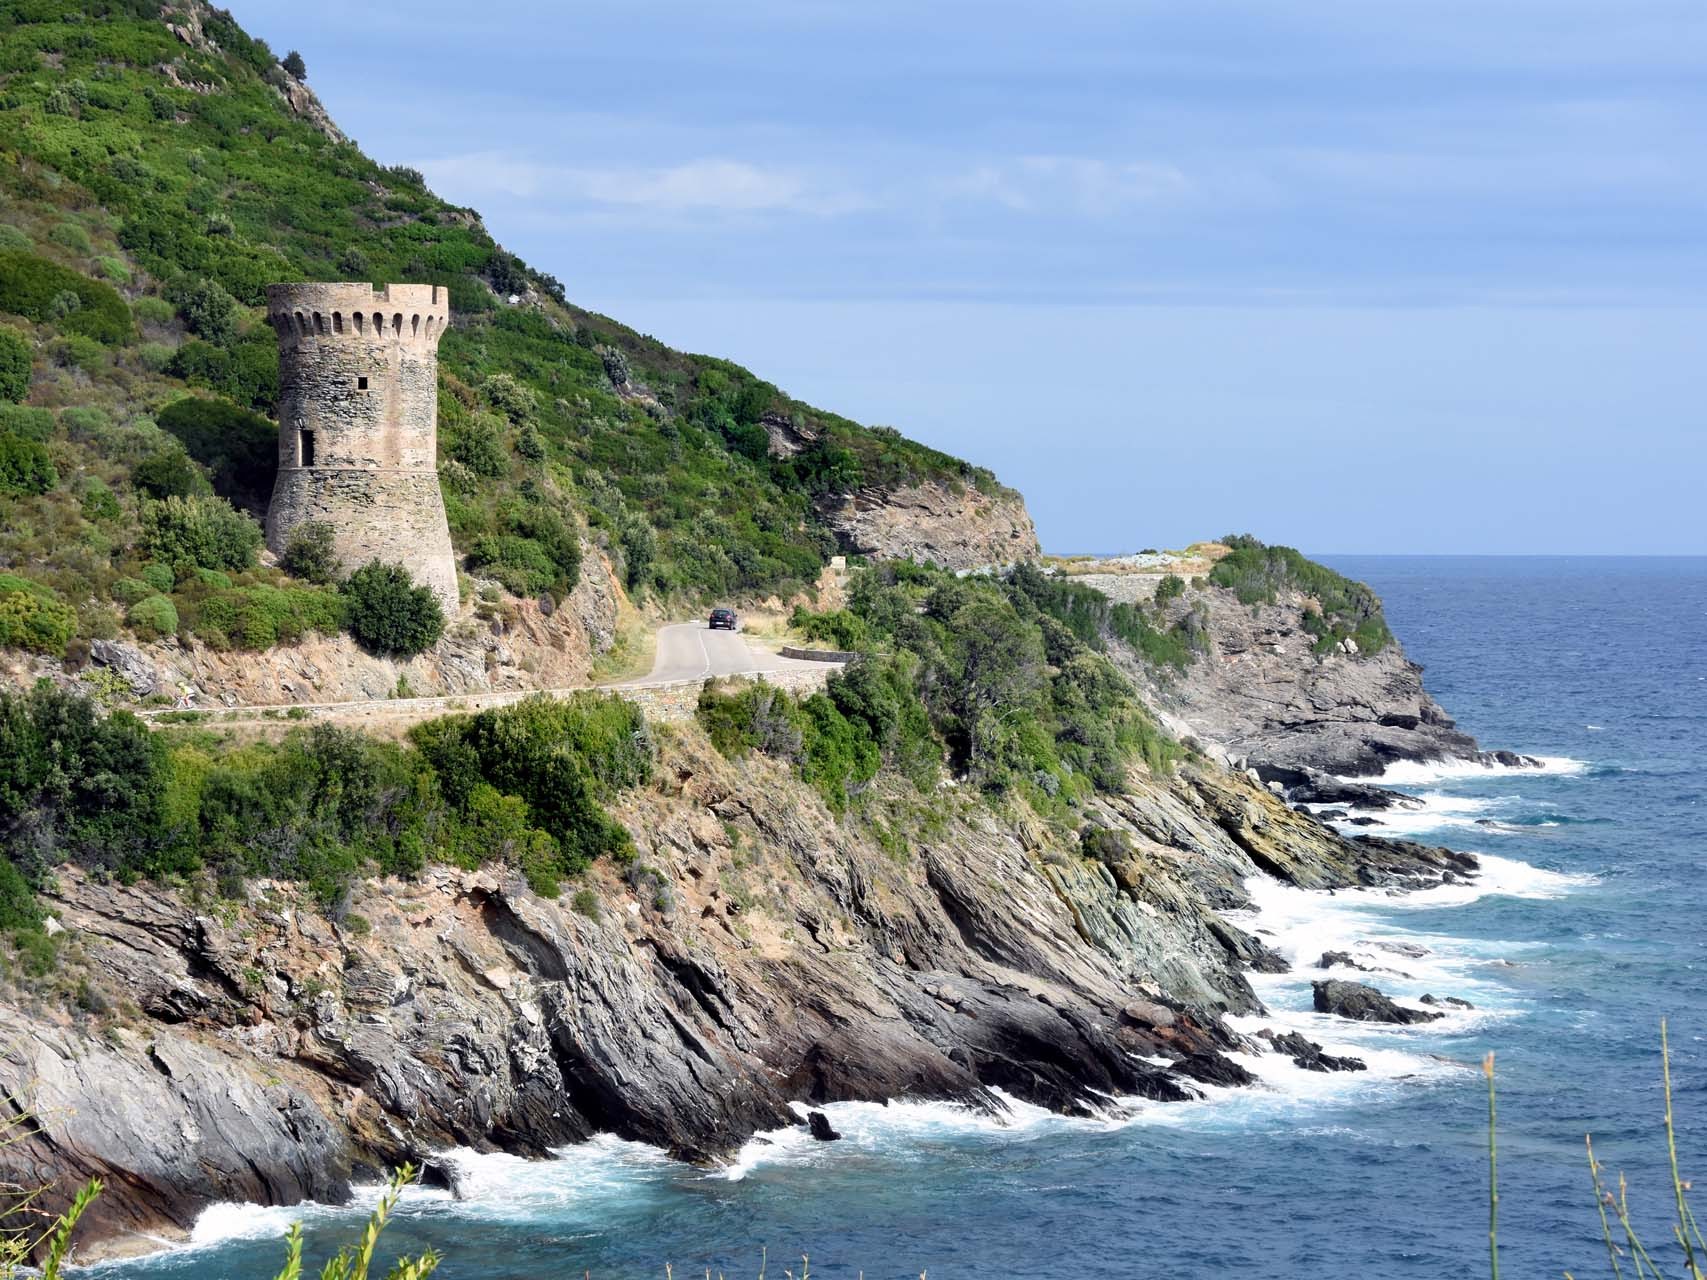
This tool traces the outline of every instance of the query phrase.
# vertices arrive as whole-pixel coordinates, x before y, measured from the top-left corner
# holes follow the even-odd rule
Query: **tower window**
[[[356,380],[358,390],[367,390],[369,383],[367,376],[358,376]]]
[[[311,430],[300,430],[299,435],[299,465],[305,467],[311,467],[315,465],[315,433]]]

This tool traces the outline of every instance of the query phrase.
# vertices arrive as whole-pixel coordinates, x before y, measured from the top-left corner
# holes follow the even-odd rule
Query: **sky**
[[[813,0],[352,4],[345,0],[231,0],[236,18],[280,52],[297,48],[328,111],[378,161],[419,167],[441,196],[478,209],[498,241],[563,282],[570,298],[680,347],[735,359],[799,398],[974,459],[1025,493],[1046,550],[1116,552],[1247,531],[1317,553],[1707,553],[1707,8],[1697,0],[1061,0],[1046,4]]]

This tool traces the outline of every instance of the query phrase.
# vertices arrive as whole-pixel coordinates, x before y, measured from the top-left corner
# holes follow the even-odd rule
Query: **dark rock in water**
[[[1203,1083],[1226,1086],[1246,1086],[1256,1082],[1256,1078],[1247,1070],[1223,1054],[1211,1051],[1190,1054],[1173,1064],[1172,1070]]]
[[[1331,808],[1317,812],[1315,816],[1324,821],[1343,820],[1348,817],[1348,810],[1336,808]]]
[[[1509,768],[1521,768],[1538,769],[1544,767],[1544,762],[1538,758],[1520,754],[1505,750],[1482,751],[1477,758],[1484,764],[1497,765]]]
[[[1349,819],[1350,824],[1354,825],[1367,827],[1380,825],[1379,820],[1372,817],[1362,816]]]
[[[1256,1034],[1273,1044],[1276,1050],[1291,1057],[1300,1068],[1320,1072],[1359,1071],[1367,1070],[1367,1063],[1355,1057],[1330,1055],[1324,1052],[1322,1046],[1309,1040],[1298,1032],[1278,1033],[1266,1028]]]
[[[1380,810],[1403,807],[1420,807],[1420,801],[1403,793],[1367,783],[1349,781],[1315,769],[1260,763],[1253,766],[1259,779],[1269,786],[1280,785],[1293,803],[1345,805],[1356,808]]]
[[[1361,983],[1337,980],[1313,982],[1314,1007],[1317,1012],[1333,1014],[1352,1020],[1407,1025],[1438,1020],[1445,1014],[1399,1006],[1378,990]]]
[[[1420,1003],[1432,1006],[1445,1005],[1465,1009],[1471,1009],[1475,1007],[1471,1002],[1457,997],[1450,996],[1439,998],[1430,993],[1420,997]]]
[[[1373,972],[1371,968],[1360,963],[1353,959],[1349,953],[1337,951],[1323,952],[1315,967],[1322,970],[1326,970],[1338,967],[1350,968],[1365,972]]]
[[[812,1137],[820,1141],[826,1142],[838,1140],[843,1136],[832,1127],[826,1115],[820,1111],[813,1111],[808,1114],[807,1124]]]
[[[1211,933],[1245,966],[1257,972],[1268,973],[1284,973],[1290,971],[1291,966],[1284,956],[1253,936],[1220,919],[1211,919],[1207,922]]]
[[[1367,944],[1374,948],[1411,958],[1420,958],[1425,957],[1431,953],[1428,948],[1419,944],[1392,940],[1372,940]]]
[[[1444,881],[1449,873],[1472,877],[1480,871],[1480,860],[1472,854],[1402,839],[1369,835],[1358,835],[1351,838],[1366,856],[1358,872],[1365,883],[1397,885],[1414,888]]]

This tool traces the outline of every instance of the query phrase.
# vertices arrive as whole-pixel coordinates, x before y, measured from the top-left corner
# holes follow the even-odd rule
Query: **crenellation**
[[[309,520],[331,525],[336,549],[347,571],[376,558],[403,565],[438,596],[448,614],[458,608],[455,563],[436,471],[437,343],[450,321],[447,292],[438,286],[405,284],[309,283],[269,286],[268,313],[280,343],[279,470],[267,522],[267,543],[281,553],[293,530]],[[378,305],[408,310],[371,310]]]

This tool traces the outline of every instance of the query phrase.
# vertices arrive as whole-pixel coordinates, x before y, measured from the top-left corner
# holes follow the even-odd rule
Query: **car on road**
[[[737,616],[733,610],[725,607],[718,607],[711,611],[709,619],[709,629],[724,629],[732,631],[738,630],[738,621]]]

